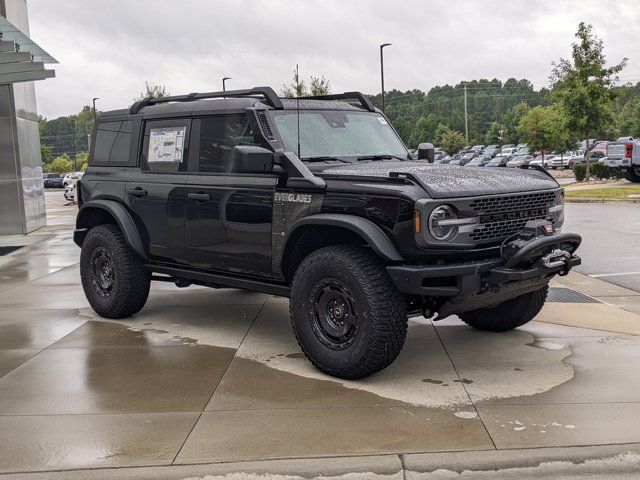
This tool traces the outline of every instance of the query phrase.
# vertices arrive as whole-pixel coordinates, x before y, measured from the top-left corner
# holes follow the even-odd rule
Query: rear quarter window
[[[93,148],[93,155],[90,162],[91,165],[100,165],[117,164],[121,165],[129,163],[130,158],[131,132],[132,126],[130,121],[114,121],[112,122],[100,122],[97,127]]]

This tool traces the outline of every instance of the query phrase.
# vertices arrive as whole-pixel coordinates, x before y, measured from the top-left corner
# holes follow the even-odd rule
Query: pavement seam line
[[[441,343],[446,355],[450,362],[455,373],[460,381],[460,384],[465,392],[478,418],[481,422],[483,427],[491,442],[495,450],[497,450],[497,446],[488,429],[486,424],[469,393],[447,349],[435,325],[433,325],[434,330],[437,336]]]
[[[401,464],[401,468],[402,476],[403,480],[406,480],[406,468],[404,454],[398,454],[398,457]]]
[[[205,412],[207,407],[211,401],[217,390],[217,389],[227,373],[229,368],[236,357],[237,352],[243,343],[268,301],[271,295],[268,295],[255,316],[253,320],[247,329],[242,339],[239,343],[233,356],[227,365],[212,391],[212,393],[197,417],[192,427],[187,434],[184,440],[180,446],[174,457],[169,464],[169,465],[173,466],[177,459],[200,420],[202,416]]]

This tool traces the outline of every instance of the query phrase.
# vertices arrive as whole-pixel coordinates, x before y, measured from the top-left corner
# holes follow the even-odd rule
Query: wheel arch
[[[402,257],[391,240],[383,230],[371,221],[358,216],[342,214],[315,214],[300,219],[293,224],[285,240],[281,258],[281,270],[287,280],[291,280],[297,266],[310,253],[325,246],[341,244],[359,244],[366,245],[385,262],[396,263],[403,261]]]
[[[128,246],[141,257],[146,259],[148,256],[145,250],[141,234],[132,216],[125,206],[113,200],[97,199],[84,203],[79,210],[76,220],[76,229],[74,232],[74,242],[81,247],[89,230],[97,225],[113,223],[118,225]]]

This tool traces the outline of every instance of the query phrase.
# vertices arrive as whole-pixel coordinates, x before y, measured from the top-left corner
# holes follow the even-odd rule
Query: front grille
[[[554,205],[556,200],[556,192],[551,191],[529,194],[523,194],[483,198],[475,200],[471,203],[470,207],[480,214],[491,213],[513,212],[543,208],[547,208]]]
[[[554,224],[554,218],[548,213],[548,209],[556,203],[556,191],[513,195],[476,199],[469,205],[479,215],[480,223],[469,235],[470,239],[480,244],[489,243],[502,240],[521,231],[529,220],[546,219]]]

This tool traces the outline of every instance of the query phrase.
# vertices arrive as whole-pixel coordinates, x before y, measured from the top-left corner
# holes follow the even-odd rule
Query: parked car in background
[[[67,174],[66,174],[63,179],[63,183],[64,187],[66,187],[72,183],[74,183],[78,181],[83,176],[84,172],[71,172]]]
[[[44,188],[64,188],[63,180],[60,174],[56,173],[44,173],[43,178]]]
[[[550,168],[555,169],[561,168],[559,169],[567,168],[569,165],[569,159],[575,154],[569,151],[561,154],[553,155],[550,156],[551,158],[547,160]]]
[[[501,152],[501,149],[497,147],[495,148],[491,148],[487,147],[483,153],[485,154],[483,155],[491,156],[489,157],[493,158]]]
[[[613,142],[608,145],[607,156],[607,163],[612,162],[619,166],[626,179],[636,183],[640,183],[640,141],[635,140],[620,142]]]
[[[64,186],[64,198],[69,201],[75,202],[75,196],[77,181]]]
[[[630,136],[626,136],[624,137],[620,137],[615,141],[618,142],[626,142],[633,141],[634,139],[634,137]]]
[[[515,147],[503,147],[501,150],[501,154],[504,155],[515,155],[518,149]]]
[[[513,159],[508,161],[506,165],[507,167],[514,168],[519,168],[525,165],[529,165],[529,163],[533,160],[533,156],[531,155],[518,155],[513,158]]]
[[[488,167],[506,167],[507,163],[513,158],[509,155],[502,155],[502,154],[497,156],[488,162],[485,166]]]
[[[470,162],[465,165],[468,166],[486,166],[487,163],[493,159],[489,156],[485,155],[480,155],[471,160]]]
[[[584,164],[585,162],[585,156],[584,151],[580,150],[579,150],[575,152],[574,151],[568,162],[568,167],[572,169],[574,165],[580,164]]]
[[[531,154],[530,149],[526,146],[522,147],[519,147],[517,150],[516,155],[529,155]]]
[[[521,143],[519,144],[515,147],[519,150],[523,149],[528,147],[528,144],[526,143]]]
[[[476,145],[471,148],[472,151],[479,153],[485,150],[485,146],[483,145]]]
[[[500,149],[499,145],[493,144],[486,146],[485,150],[491,150]]]
[[[607,154],[607,147],[610,142],[608,141],[598,141],[595,145],[590,151],[592,153],[597,152],[601,152],[605,157]]]
[[[550,162],[556,157],[553,155],[548,154],[544,156],[544,160],[542,155],[540,155],[531,160],[529,164],[530,165],[535,166],[533,165],[544,167],[542,168],[547,168],[550,166]]]
[[[505,144],[500,148],[504,149],[507,148],[515,148],[515,145],[513,144]]]

